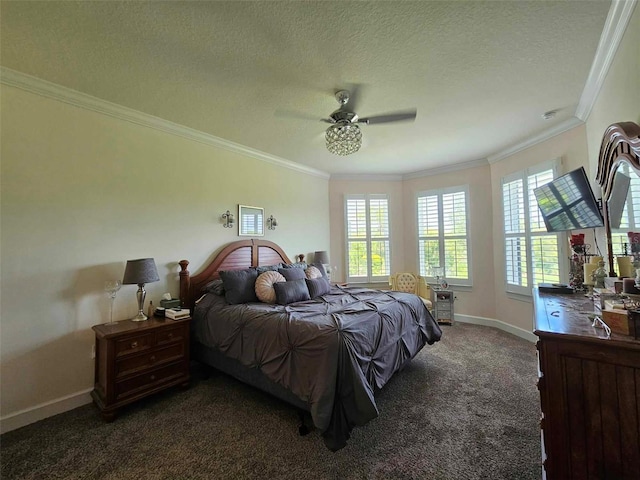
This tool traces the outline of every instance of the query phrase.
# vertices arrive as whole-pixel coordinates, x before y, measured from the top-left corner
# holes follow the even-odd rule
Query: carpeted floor
[[[304,437],[298,436],[298,417],[296,409],[220,373],[206,377],[196,368],[190,390],[173,389],[125,408],[114,423],[103,423],[94,405],[87,405],[0,436],[1,479],[397,479],[540,479],[539,400],[535,386],[536,374],[535,345],[493,328],[458,323],[445,327],[442,341],[424,348],[408,367],[394,377],[376,397],[381,416],[363,427],[355,428],[347,447],[335,453],[328,451],[316,430]]]

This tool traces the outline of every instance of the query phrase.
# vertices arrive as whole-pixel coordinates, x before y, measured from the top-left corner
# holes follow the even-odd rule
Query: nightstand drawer
[[[128,375],[134,374],[142,370],[154,367],[163,364],[172,362],[181,359],[185,354],[185,347],[184,342],[180,342],[162,349],[158,349],[121,359],[116,362],[116,378],[121,378]]]
[[[156,339],[157,345],[163,345],[169,343],[178,342],[182,342],[184,338],[184,333],[185,329],[183,325],[178,325],[172,328],[165,328],[161,330],[156,333]]]
[[[148,333],[119,339],[115,342],[115,351],[116,357],[119,357],[133,353],[139,352],[150,349],[154,343],[154,335],[153,331]]]
[[[140,393],[165,383],[185,376],[185,371],[184,362],[177,362],[158,369],[153,370],[116,383],[115,390],[117,400]]]

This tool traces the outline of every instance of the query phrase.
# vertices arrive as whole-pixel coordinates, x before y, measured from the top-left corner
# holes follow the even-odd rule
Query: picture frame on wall
[[[264,236],[264,208],[245,205],[239,205],[238,216],[238,232],[239,236],[249,236],[253,237],[260,236]]]

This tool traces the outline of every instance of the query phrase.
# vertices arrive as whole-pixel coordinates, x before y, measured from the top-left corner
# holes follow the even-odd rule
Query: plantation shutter
[[[390,274],[390,236],[388,199],[386,195],[370,195],[349,195],[346,200],[347,262],[347,281],[358,282],[368,282],[387,281]]]
[[[549,163],[538,167],[534,173],[523,171],[502,179],[502,193],[504,224],[505,272],[506,292],[530,295],[532,287],[542,283],[559,283],[561,276],[562,249],[558,240],[560,236],[556,233],[548,233],[539,210],[534,190],[555,178],[555,168]]]
[[[434,276],[433,267],[445,267],[444,277],[459,285],[471,285],[470,260],[469,251],[467,203],[468,195],[467,187],[464,186],[420,193],[417,198],[418,252],[420,274],[433,280]]]

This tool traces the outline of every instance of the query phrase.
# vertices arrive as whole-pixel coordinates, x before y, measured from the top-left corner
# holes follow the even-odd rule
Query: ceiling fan
[[[415,120],[417,113],[417,109],[369,117],[361,118],[355,113],[354,98],[357,96],[355,91],[351,94],[346,90],[340,90],[335,93],[335,98],[341,106],[329,115],[328,119],[321,120],[331,124],[327,129],[325,133],[326,146],[329,152],[338,155],[344,156],[357,152],[360,148],[362,144],[362,134],[359,125],[370,125],[403,121],[411,121]],[[351,101],[353,109],[346,105]]]

